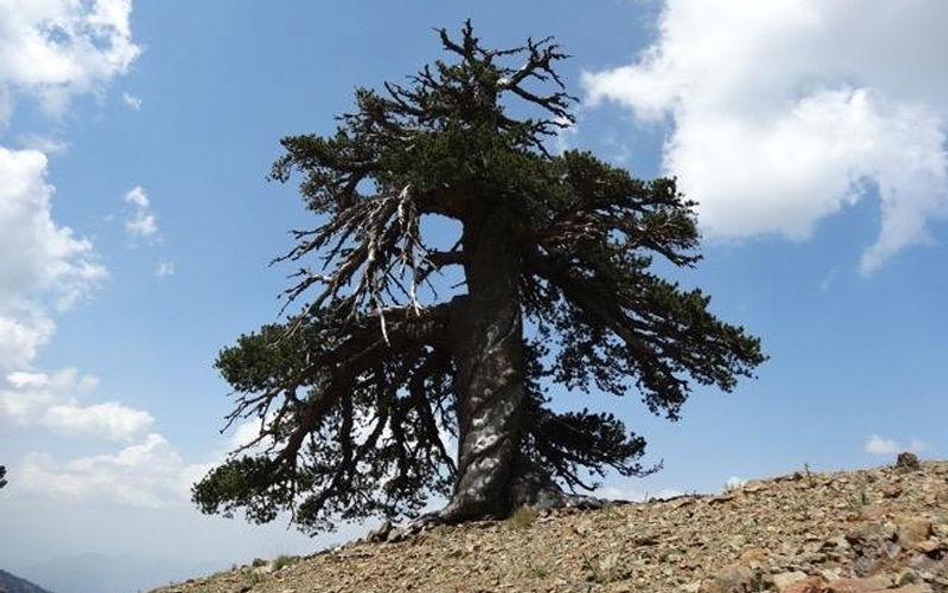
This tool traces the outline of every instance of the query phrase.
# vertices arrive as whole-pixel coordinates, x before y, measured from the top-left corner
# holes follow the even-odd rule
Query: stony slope
[[[28,581],[3,570],[0,570],[0,593],[50,593],[50,592]]]
[[[637,592],[748,593],[756,591],[780,591],[784,593],[864,593],[887,590],[905,593],[948,592],[948,462],[925,462],[920,465],[828,474],[799,473],[750,483],[718,496],[690,496],[657,502],[619,505],[596,511],[564,511],[538,516],[522,512],[510,520],[437,529],[393,543],[360,542],[304,558],[248,566],[163,589],[161,593],[338,593],[411,591],[428,592]]]

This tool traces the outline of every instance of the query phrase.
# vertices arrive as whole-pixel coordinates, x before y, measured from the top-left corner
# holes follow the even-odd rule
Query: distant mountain
[[[43,563],[17,569],[19,573],[59,593],[135,593],[186,578],[191,575],[219,570],[226,567],[223,563],[215,563],[156,557],[143,558],[130,555],[115,555],[95,553],[55,557]]]
[[[5,593],[50,593],[49,591],[38,586],[28,581],[3,570],[0,570],[0,592]]]

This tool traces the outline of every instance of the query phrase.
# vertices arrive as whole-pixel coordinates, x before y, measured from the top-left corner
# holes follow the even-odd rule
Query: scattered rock
[[[891,467],[845,473],[823,474],[807,472],[781,478],[748,482],[741,488],[718,496],[688,496],[668,501],[611,505],[602,510],[560,509],[542,511],[528,529],[511,529],[505,522],[484,521],[447,528],[411,529],[386,523],[361,540],[303,558],[283,570],[273,571],[275,564],[258,558],[250,565],[163,589],[159,593],[359,593],[411,591],[439,593],[810,593],[948,593],[948,462],[923,462],[914,470]]]
[[[699,593],[749,593],[755,591],[759,591],[760,573],[743,564],[734,564],[725,567],[711,578],[704,581],[699,589]]]
[[[752,548],[743,552],[739,558],[739,563],[750,566],[759,565],[763,564],[768,559],[768,552],[761,548]]]
[[[774,574],[772,578],[776,589],[782,593],[791,585],[807,579],[808,575],[799,571],[793,571],[782,573]]]
[[[716,496],[708,500],[709,505],[714,505],[721,504],[733,501],[737,497],[732,494],[726,494],[724,495]]]
[[[816,576],[812,576],[794,582],[781,589],[777,589],[782,593],[822,593],[824,589],[823,586],[825,582],[822,578]]]
[[[897,498],[903,493],[902,487],[897,484],[893,484],[883,489],[882,494],[884,498],[892,499]]]
[[[898,543],[905,548],[912,548],[924,541],[932,534],[932,524],[930,521],[916,517],[899,517],[896,522]]]
[[[929,539],[919,542],[914,545],[914,549],[915,549],[928,555],[931,555],[943,549],[943,543],[933,539]]]
[[[877,577],[859,578],[843,578],[834,580],[826,584],[824,590],[825,593],[872,593],[877,591],[886,589],[892,584],[888,578],[875,576]]]
[[[914,584],[901,587],[894,589],[889,589],[886,593],[933,593],[933,589],[927,585],[918,585]]]

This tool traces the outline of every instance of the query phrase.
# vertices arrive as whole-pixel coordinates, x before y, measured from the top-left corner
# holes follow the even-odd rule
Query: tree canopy
[[[281,140],[285,153],[274,163],[270,177],[282,183],[298,178],[301,197],[316,217],[312,228],[292,231],[295,246],[279,260],[297,268],[285,293],[288,318],[245,335],[220,353],[216,366],[235,391],[235,407],[227,422],[257,421],[258,435],[193,487],[194,501],[207,513],[244,510],[251,521],[268,522],[286,510],[304,531],[331,529],[337,520],[416,515],[434,495],[450,501],[432,520],[454,522],[509,513],[515,506],[571,504],[609,470],[631,477],[652,471],[641,462],[646,442],[611,413],[554,410],[551,400],[564,389],[618,396],[636,392],[649,411],[676,421],[695,383],[729,391],[765,359],[758,339],[712,315],[705,292],[685,289],[654,271],[655,258],[686,269],[701,261],[694,202],[678,193],[674,179],[640,180],[584,151],[551,152],[550,139],[574,123],[573,102],[555,68],[567,55],[549,38],[502,50],[484,48],[468,21],[457,38],[438,30],[446,58],[424,67],[405,84],[385,83],[382,89],[357,89],[354,111],[341,116],[335,135],[294,135]],[[462,230],[453,248],[434,249],[422,229],[425,215],[452,218]],[[439,279],[452,266],[464,280],[453,293]]]

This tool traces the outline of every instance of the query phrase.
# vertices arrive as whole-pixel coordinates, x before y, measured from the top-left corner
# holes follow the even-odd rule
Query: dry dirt
[[[542,515],[523,511],[508,521],[475,523],[454,528],[439,528],[393,543],[358,542],[303,558],[264,562],[157,590],[163,593],[346,593],[411,591],[426,592],[635,592],[746,593],[769,590],[790,593],[948,592],[948,462],[928,462],[916,469],[889,467],[863,471],[817,474],[802,472],[769,480],[754,481],[718,496],[683,496],[672,500],[618,505],[595,511],[564,510]]]

